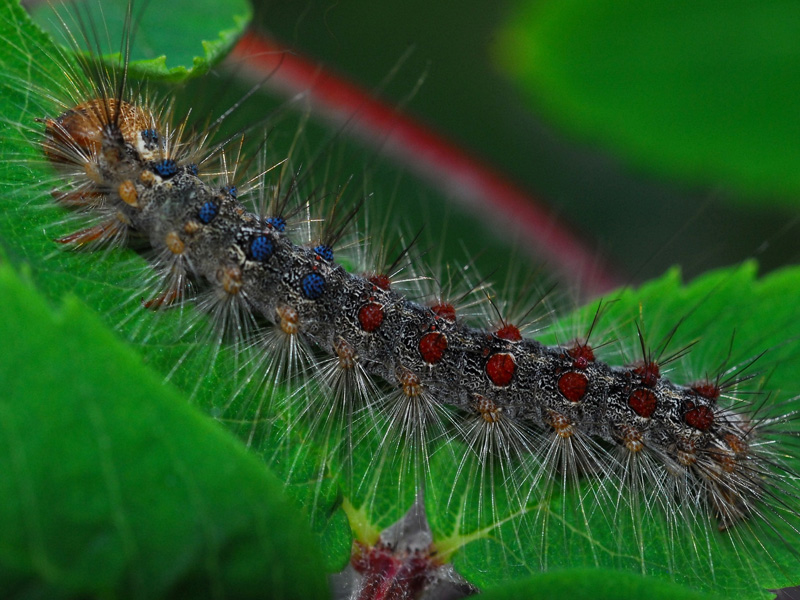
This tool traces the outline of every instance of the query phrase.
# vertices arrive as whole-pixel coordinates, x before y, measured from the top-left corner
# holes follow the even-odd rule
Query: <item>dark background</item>
[[[256,26],[293,48],[371,91],[390,79],[379,95],[388,103],[402,103],[424,74],[424,83],[404,108],[412,116],[490,165],[552,208],[553,212],[573,227],[590,247],[597,248],[622,274],[624,281],[637,282],[659,275],[672,265],[681,264],[687,279],[716,266],[735,264],[755,255],[765,271],[797,260],[795,214],[763,202],[743,206],[725,189],[699,189],[634,170],[607,151],[568,136],[535,113],[536,109],[496,66],[490,56],[495,35],[512,11],[512,2],[472,0],[345,1],[283,0],[258,0]],[[395,74],[388,75],[410,48],[412,53]]]

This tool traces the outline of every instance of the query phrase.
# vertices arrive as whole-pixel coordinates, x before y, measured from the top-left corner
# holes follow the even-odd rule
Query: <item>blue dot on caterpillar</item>
[[[307,273],[301,280],[301,288],[304,297],[310,300],[316,300],[320,298],[325,294],[326,284],[324,277],[317,273]]]
[[[171,159],[163,159],[152,166],[153,172],[163,178],[169,178],[177,174],[178,168],[176,162]]]
[[[198,216],[202,223],[208,224],[216,217],[218,213],[218,209],[217,205],[213,202],[209,201],[204,203],[201,207],[198,213]]]
[[[250,248],[249,256],[254,260],[263,262],[271,257],[274,251],[274,244],[271,238],[266,235],[257,235],[250,243]]]

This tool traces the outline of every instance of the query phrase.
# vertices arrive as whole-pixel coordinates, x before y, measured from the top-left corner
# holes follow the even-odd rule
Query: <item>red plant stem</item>
[[[247,32],[230,55],[239,68],[261,80],[272,90],[290,96],[302,93],[308,98],[314,112],[338,124],[348,123],[347,131],[352,131],[449,196],[457,199],[474,211],[479,211],[494,223],[505,237],[517,235],[539,261],[543,261],[567,283],[574,286],[585,296],[599,295],[621,285],[622,280],[600,256],[554,216],[547,206],[459,148],[372,95],[266,36],[255,32]]]
[[[436,580],[436,570],[441,566],[436,560],[432,559],[427,549],[415,552],[397,551],[379,542],[371,548],[355,542],[351,558],[351,563],[355,570],[362,575],[357,596],[358,600],[414,600],[420,597],[427,587]]]

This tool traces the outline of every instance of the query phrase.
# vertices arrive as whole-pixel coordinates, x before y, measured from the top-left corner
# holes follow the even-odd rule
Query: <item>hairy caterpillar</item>
[[[577,555],[577,563],[632,566],[647,572],[668,573],[710,587],[742,589],[764,578],[763,564],[785,563],[793,554],[777,542],[769,548],[758,546],[774,532],[763,522],[776,512],[777,526],[794,532],[794,471],[784,454],[794,455],[790,443],[773,453],[772,440],[786,445],[786,436],[756,435],[758,428],[792,429],[789,421],[749,421],[754,413],[716,404],[718,388],[736,382],[759,350],[744,349],[730,359],[730,326],[703,356],[694,356],[677,382],[692,382],[708,375],[707,386],[683,387],[660,375],[653,364],[682,349],[667,344],[674,321],[657,332],[649,322],[643,329],[644,347],[611,364],[645,361],[633,370],[592,361],[587,342],[569,343],[579,335],[602,347],[602,326],[591,327],[598,307],[555,330],[561,349],[549,349],[519,338],[509,314],[481,307],[482,330],[454,321],[445,301],[432,314],[426,305],[393,293],[376,272],[372,281],[344,272],[329,259],[345,210],[338,207],[327,225],[315,231],[312,219],[291,213],[305,198],[289,197],[288,213],[240,214],[233,170],[223,165],[209,183],[193,173],[211,162],[201,148],[170,132],[168,109],[162,114],[138,94],[117,97],[113,76],[102,76],[45,113],[45,152],[68,171],[45,184],[76,182],[66,199],[82,205],[97,227],[62,242],[91,242],[124,238],[130,227],[146,234],[157,253],[149,268],[161,291],[138,279],[124,309],[144,298],[154,307],[190,303],[184,280],[198,286],[200,311],[181,322],[178,308],[155,312],[144,338],[153,347],[177,334],[191,340],[210,314],[213,337],[198,336],[212,347],[213,363],[239,364],[244,381],[220,391],[212,406],[222,420],[239,420],[248,442],[293,478],[316,478],[310,492],[321,505],[329,491],[321,474],[341,472],[351,518],[385,525],[407,509],[424,477],[429,514],[442,556],[451,556],[467,570],[477,555],[498,556],[504,576],[571,564],[557,549]],[[615,408],[625,405],[671,441],[657,443],[627,423],[601,416],[587,386],[599,380],[618,395]],[[702,297],[753,285],[747,272],[709,278],[679,312],[690,341],[705,324],[690,325],[691,317],[703,311]],[[215,372],[177,351],[176,383],[191,390],[199,373],[212,378]],[[321,440],[316,450],[353,464],[330,467],[327,456],[304,473],[305,459],[285,453],[313,452],[294,443],[304,438]],[[265,378],[298,387],[300,391],[278,399],[263,390]],[[279,293],[257,287],[271,277],[294,282]],[[298,246],[276,218],[294,216]],[[441,301],[459,297],[453,290],[439,289],[424,296]],[[96,252],[57,258],[71,263],[96,261]],[[168,215],[163,202],[181,197],[180,214]],[[323,349],[321,354],[297,337],[297,326]],[[444,359],[458,344],[464,346],[459,364]],[[565,410],[592,405],[596,419]],[[534,416],[528,398],[537,398],[546,415]],[[524,392],[515,388],[525,371],[533,384]],[[776,313],[772,335],[788,335]],[[319,394],[326,394],[331,416],[320,410]],[[380,343],[372,338],[385,329],[396,335]],[[204,198],[183,206],[185,190]],[[736,313],[714,315],[720,328]],[[393,349],[394,340],[409,340],[409,350]],[[252,186],[252,193],[274,189],[267,183]],[[619,319],[618,332],[625,331],[625,316],[599,315]],[[359,389],[364,393],[357,404],[346,396]],[[610,529],[612,548],[597,533]],[[275,333],[263,320],[277,320],[281,330]],[[103,130],[125,130],[103,141]],[[252,274],[279,260],[283,266]],[[627,323],[627,334],[636,340],[636,327]],[[378,489],[394,491],[376,500]],[[742,404],[731,391],[730,405]],[[558,410],[542,399],[560,402]],[[662,288],[677,288],[669,279]]]

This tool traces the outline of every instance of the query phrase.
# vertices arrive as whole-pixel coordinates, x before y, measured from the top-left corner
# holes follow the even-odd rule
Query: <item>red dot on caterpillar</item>
[[[384,318],[384,310],[381,304],[375,302],[371,302],[362,306],[358,312],[358,320],[364,332],[371,333],[377,330],[383,322]]]
[[[687,401],[684,406],[685,409],[684,420],[690,426],[700,431],[708,431],[714,423],[714,412],[711,407],[703,405],[697,407],[692,401]]]
[[[420,354],[425,362],[432,365],[439,363],[441,361],[448,346],[447,336],[440,332],[429,332],[422,336],[419,343],[419,348]]]
[[[522,340],[522,336],[519,328],[512,324],[505,324],[497,330],[495,334],[498,338],[505,339],[511,341],[518,341]]]
[[[456,312],[455,308],[452,304],[446,303],[438,303],[431,306],[431,311],[438,317],[446,320],[451,322],[455,322],[456,318]]]
[[[594,362],[595,358],[594,352],[591,346],[586,342],[575,340],[567,350],[568,355],[573,359],[573,367],[579,369],[585,369],[590,363]]]
[[[652,417],[658,405],[658,399],[656,395],[651,389],[639,388],[632,391],[628,397],[628,404],[635,413],[641,417],[648,418]]]
[[[641,384],[648,387],[654,387],[660,377],[660,369],[659,364],[654,361],[643,361],[632,367],[632,372],[641,378]]]
[[[510,384],[516,370],[516,362],[513,355],[508,353],[496,353],[491,356],[486,363],[485,370],[489,378],[493,384],[499,387],[505,387]]]
[[[558,380],[558,389],[565,398],[571,402],[576,403],[581,401],[586,394],[589,385],[589,381],[585,374],[571,371],[561,375]]]
[[[721,389],[717,384],[706,381],[693,384],[691,389],[699,395],[707,399],[714,401],[720,397]]]
[[[388,276],[384,274],[375,274],[366,278],[378,288],[384,290],[388,290],[391,288],[391,284],[390,280]]]

